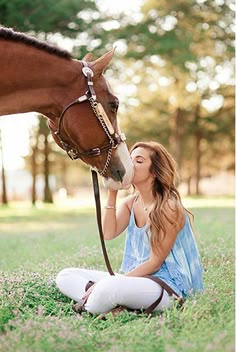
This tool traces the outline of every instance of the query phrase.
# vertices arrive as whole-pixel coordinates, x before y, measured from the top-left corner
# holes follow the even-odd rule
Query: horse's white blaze
[[[133,179],[134,169],[133,164],[131,159],[130,154],[125,143],[121,143],[118,147],[117,150],[117,154],[121,161],[125,169],[125,174],[122,181],[122,187],[125,188],[129,187],[131,184]]]
[[[129,188],[132,182],[134,169],[133,171],[133,164],[131,160],[129,152],[125,143],[121,143],[117,148],[116,151],[116,155],[121,161],[125,170],[125,174],[123,177],[122,182],[117,182],[115,181],[111,178],[104,179],[104,186],[107,188],[116,190],[121,189],[125,189]]]

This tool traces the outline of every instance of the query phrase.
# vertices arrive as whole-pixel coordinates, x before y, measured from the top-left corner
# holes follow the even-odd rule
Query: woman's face
[[[134,185],[138,185],[142,183],[145,183],[149,181],[153,181],[153,176],[150,172],[151,161],[150,156],[150,152],[148,149],[141,147],[136,147],[131,153],[131,157],[134,167],[134,177],[132,182]]]

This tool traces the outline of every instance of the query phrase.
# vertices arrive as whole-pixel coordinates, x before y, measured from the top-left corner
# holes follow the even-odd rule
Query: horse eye
[[[119,102],[117,101],[112,101],[114,102],[110,102],[109,105],[112,112],[115,113],[117,112],[119,106]]]

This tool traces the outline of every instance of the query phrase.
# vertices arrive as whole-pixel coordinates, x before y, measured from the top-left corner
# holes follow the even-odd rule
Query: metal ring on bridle
[[[85,66],[82,68],[82,72],[86,78],[87,76],[88,78],[88,74],[91,75],[92,78],[94,75],[93,71],[89,68],[90,67]]]

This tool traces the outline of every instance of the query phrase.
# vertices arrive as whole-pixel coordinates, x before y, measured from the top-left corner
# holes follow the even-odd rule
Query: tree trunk
[[[44,178],[45,182],[44,191],[44,202],[49,203],[53,203],[52,193],[51,192],[49,184],[50,167],[49,160],[49,150],[48,137],[49,136],[45,135],[44,154]]]
[[[2,137],[2,133],[0,128],[0,145],[1,157],[2,163],[1,167],[2,183],[2,204],[3,204],[7,205],[8,203],[7,195],[6,184],[6,180],[4,164],[3,158],[3,154]]]
[[[67,190],[68,189],[67,174],[67,167],[66,158],[62,158],[64,159],[61,162],[61,167],[62,165],[61,172],[61,186]]]
[[[183,154],[183,140],[182,142],[183,128],[184,120],[183,111],[179,108],[177,108],[172,121],[172,135],[170,139],[170,149],[176,161],[180,177],[181,179],[181,173]]]
[[[36,144],[32,149],[32,205],[35,205],[37,198],[36,184],[37,170],[37,160],[38,144],[38,140],[37,138]]]
[[[196,180],[195,191],[196,195],[200,195],[200,186],[199,188],[201,177],[201,171],[200,173],[201,167],[201,139],[202,139],[200,131],[197,132],[195,136],[196,140],[196,175]]]
[[[190,175],[187,179],[187,196],[191,196],[192,192],[191,194],[191,182],[192,178]]]
[[[201,145],[202,135],[200,123],[200,107],[198,106],[196,107],[195,118],[195,134],[194,132],[195,138],[195,193],[196,195],[200,195],[200,186],[199,188],[201,177]]]

